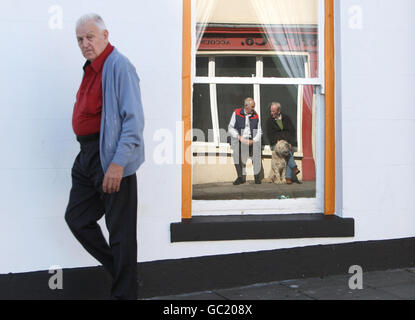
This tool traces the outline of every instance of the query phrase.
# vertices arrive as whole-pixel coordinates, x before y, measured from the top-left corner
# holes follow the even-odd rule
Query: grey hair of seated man
[[[278,107],[276,108],[279,109],[281,112],[282,107],[280,103],[278,102],[271,102],[269,106],[269,110],[270,109],[274,106]]]

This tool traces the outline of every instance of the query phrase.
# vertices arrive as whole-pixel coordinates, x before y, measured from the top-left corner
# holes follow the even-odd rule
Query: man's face
[[[249,101],[249,102],[245,104],[245,113],[248,114],[252,114],[254,112],[255,108],[255,102],[253,101]]]
[[[106,30],[101,31],[98,27],[93,21],[89,21],[83,25],[79,26],[76,30],[77,41],[83,55],[86,59],[92,62],[103,52],[108,43],[108,31]]]
[[[281,112],[280,107],[276,105],[272,105],[270,109],[271,115],[273,118],[278,118],[280,116]]]

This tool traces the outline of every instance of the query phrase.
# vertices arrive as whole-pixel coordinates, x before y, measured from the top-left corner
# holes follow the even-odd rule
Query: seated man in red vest
[[[233,113],[228,127],[228,131],[231,138],[231,147],[233,151],[233,159],[237,174],[237,179],[232,183],[235,185],[243,184],[246,180],[246,162],[249,156],[252,158],[255,181],[256,185],[261,183],[260,175],[261,167],[261,137],[262,133],[258,115],[255,111],[255,101],[251,98],[246,98],[244,102],[244,107],[236,109]]]

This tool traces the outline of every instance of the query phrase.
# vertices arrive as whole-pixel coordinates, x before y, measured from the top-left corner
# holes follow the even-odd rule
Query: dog
[[[290,147],[288,142],[284,140],[280,140],[276,145],[272,154],[271,165],[271,169],[268,178],[263,182],[270,182],[278,184],[286,184],[285,176],[286,174],[286,160],[285,160],[288,156],[290,151]]]

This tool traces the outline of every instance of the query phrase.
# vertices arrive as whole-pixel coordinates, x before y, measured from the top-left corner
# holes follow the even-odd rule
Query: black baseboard
[[[139,285],[139,297],[142,298],[230,287],[272,281],[310,277],[323,277],[336,274],[347,274],[350,265],[360,265],[364,272],[371,271],[415,266],[415,238],[405,238],[390,240],[357,242],[331,245],[322,245],[265,251],[200,257],[139,263],[138,270],[140,280]],[[108,299],[111,281],[108,274],[100,267],[85,268],[63,269],[63,289],[50,290],[48,286],[48,281],[52,275],[45,271],[0,275],[0,299]]]
[[[171,231],[171,242],[194,241],[242,240],[257,239],[286,239],[291,238],[354,237],[354,218],[343,218],[335,215],[313,214],[287,214],[265,215],[235,215],[213,216],[194,216],[190,219],[186,219],[181,222],[172,223],[170,227]]]

